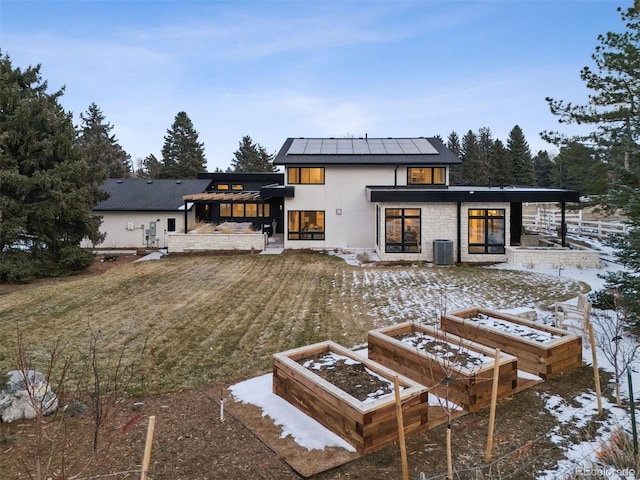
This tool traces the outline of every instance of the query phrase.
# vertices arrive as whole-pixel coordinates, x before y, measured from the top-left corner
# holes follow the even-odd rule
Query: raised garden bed
[[[397,440],[398,434],[393,378],[398,375],[405,431],[408,436],[428,429],[428,393],[425,387],[333,342],[327,341],[282,352],[273,356],[273,391],[352,445],[361,454],[373,452]],[[343,379],[342,386],[335,385]],[[372,383],[367,389],[363,386]]]
[[[422,324],[407,322],[391,326],[369,331],[368,336],[368,357],[428,387],[433,393],[470,411],[475,411],[489,405],[491,401],[495,359],[495,349]],[[499,375],[498,398],[506,397],[513,393],[517,386],[517,361],[514,356],[501,352],[498,368]]]
[[[460,336],[501,350],[518,357],[518,368],[545,379],[552,377],[570,369],[580,366],[582,362],[582,338],[561,329],[536,323],[508,314],[479,307],[475,307],[444,315],[441,320],[443,330]]]

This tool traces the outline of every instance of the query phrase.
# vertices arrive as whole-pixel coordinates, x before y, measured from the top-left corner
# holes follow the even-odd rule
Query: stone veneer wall
[[[167,248],[169,253],[231,250],[248,251],[262,251],[266,248],[268,240],[267,234],[259,233],[249,233],[227,234],[218,233],[212,234],[180,234],[177,233],[168,235],[168,244]]]
[[[507,262],[514,265],[529,267],[537,266],[568,267],[599,268],[600,264],[600,257],[597,251],[589,249],[549,248],[539,247],[506,247]]]

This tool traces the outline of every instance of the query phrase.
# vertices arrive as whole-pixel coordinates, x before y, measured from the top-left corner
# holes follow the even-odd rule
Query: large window
[[[325,211],[288,211],[288,240],[325,240]]]
[[[236,218],[259,217],[270,217],[270,204],[250,203],[220,203],[220,218],[231,218],[238,217]]]
[[[469,218],[468,247],[470,254],[505,254],[505,209],[470,209],[468,215]]]
[[[290,167],[287,169],[288,177],[288,184],[324,184],[325,180],[324,175],[324,167]]]
[[[385,209],[385,253],[420,253],[421,249],[421,209]]]
[[[410,185],[444,185],[446,181],[446,169],[443,167],[437,167],[415,168],[411,167],[407,169],[407,183]]]

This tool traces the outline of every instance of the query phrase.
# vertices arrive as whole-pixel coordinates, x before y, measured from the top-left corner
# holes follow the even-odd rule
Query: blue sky
[[[66,85],[61,104],[77,118],[94,101],[105,114],[120,144],[135,160],[151,153],[159,157],[167,130],[180,110],[188,113],[205,147],[209,169],[228,167],[243,135],[249,135],[271,153],[277,152],[287,137],[331,137],[357,136],[382,137],[441,136],[489,127],[495,137],[505,142],[512,127],[520,124],[534,154],[543,148],[555,154],[556,149],[539,138],[542,130],[558,130],[572,135],[578,127],[559,125],[544,100],[546,96],[585,104],[588,92],[579,77],[580,68],[591,64],[599,33],[625,30],[616,7],[629,8],[632,0],[423,0],[365,0],[159,1],[60,1],[0,0],[0,49],[11,57],[14,67],[42,64],[41,73],[52,91]]]

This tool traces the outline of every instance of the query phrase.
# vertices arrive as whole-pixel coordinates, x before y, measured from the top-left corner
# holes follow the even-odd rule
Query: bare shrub
[[[617,470],[633,470],[640,473],[640,465],[634,453],[634,448],[632,435],[626,431],[622,427],[618,427],[607,441],[600,440],[599,450],[596,453],[597,458],[604,464],[613,467]]]

